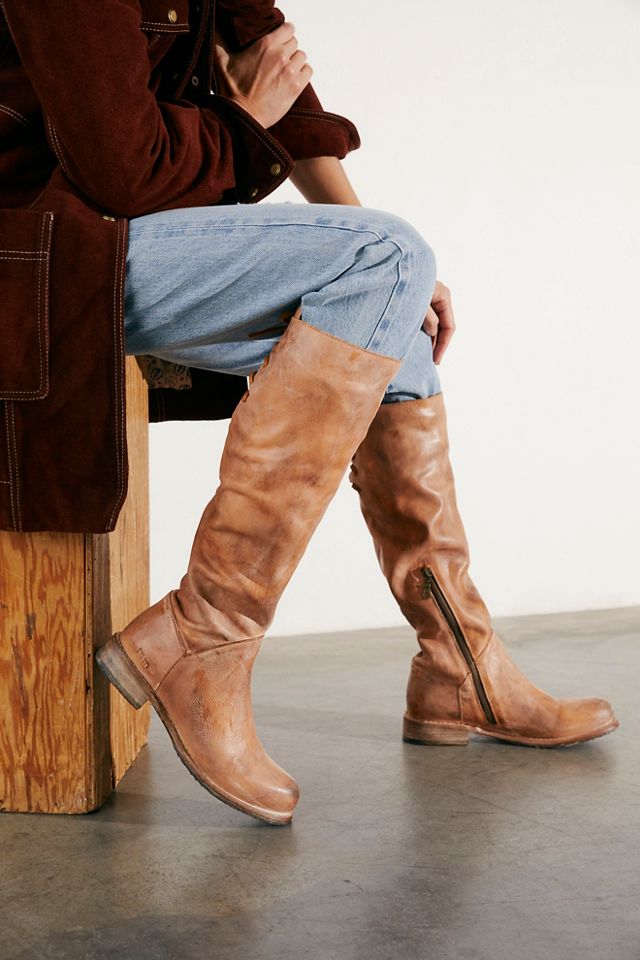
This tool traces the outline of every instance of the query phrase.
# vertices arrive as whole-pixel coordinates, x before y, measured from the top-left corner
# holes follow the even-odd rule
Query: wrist
[[[261,114],[260,110],[253,106],[250,100],[237,94],[227,97],[233,102],[240,106],[245,112],[249,114],[262,126],[266,128],[266,118]]]
[[[302,194],[308,202],[315,203],[337,204],[361,206],[361,203],[354,191],[339,158],[334,156],[323,156],[321,157],[301,158],[296,160],[294,169],[289,178],[294,185]]]

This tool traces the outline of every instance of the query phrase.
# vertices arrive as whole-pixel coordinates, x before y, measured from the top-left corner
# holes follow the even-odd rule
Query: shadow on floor
[[[631,960],[640,959],[640,777],[636,680],[640,663],[640,608],[496,620],[514,658],[532,680],[558,696],[601,695],[612,700],[622,725],[616,733],[590,743],[553,750],[528,749],[475,737],[467,747],[421,747],[400,741],[408,661],[417,648],[408,628],[266,640],[255,667],[254,693],[258,726],[267,749],[301,784],[301,800],[291,827],[270,827],[225,806],[207,793],[182,766],[155,714],[149,743],[107,803],[97,812],[79,817],[25,814],[0,815],[1,870],[0,960],[406,960]]]

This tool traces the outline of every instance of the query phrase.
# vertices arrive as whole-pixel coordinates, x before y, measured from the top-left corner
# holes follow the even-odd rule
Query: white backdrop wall
[[[399,213],[418,227],[436,252],[440,278],[452,289],[459,330],[441,366],[460,504],[471,545],[473,576],[495,616],[605,607],[640,603],[640,531],[638,438],[640,339],[640,130],[637,117],[640,85],[640,4],[630,0],[397,0],[391,5],[365,0],[283,0],[282,8],[314,70],[313,83],[326,109],[351,117],[360,131],[363,146],[346,157],[344,165],[363,205]],[[345,479],[284,596],[271,632],[281,634],[391,625],[403,622],[379,571],[355,493]],[[199,516],[217,483],[217,466],[227,427],[227,423],[164,423],[151,427],[152,600],[179,583]],[[266,200],[304,202],[289,181]]]

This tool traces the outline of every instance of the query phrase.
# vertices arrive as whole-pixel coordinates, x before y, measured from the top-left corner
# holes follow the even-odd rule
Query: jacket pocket
[[[141,0],[142,18],[140,29],[149,35],[158,34],[175,34],[188,32],[190,28],[189,21],[189,0]]]
[[[14,208],[0,210],[0,326],[2,345],[0,352],[0,400],[34,400],[46,397],[49,390],[49,292],[51,243],[54,213]]]

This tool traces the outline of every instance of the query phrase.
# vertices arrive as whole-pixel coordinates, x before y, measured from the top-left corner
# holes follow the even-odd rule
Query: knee
[[[405,263],[407,276],[413,283],[417,282],[430,288],[435,284],[437,264],[435,254],[432,248],[417,228],[404,218],[395,214],[386,214],[385,222],[386,239],[395,243],[400,251],[400,255]]]

